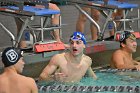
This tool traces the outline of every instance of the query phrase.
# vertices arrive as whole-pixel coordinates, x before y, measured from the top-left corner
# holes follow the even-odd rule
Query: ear
[[[120,46],[125,47],[125,44],[123,43],[120,44],[122,45]]]

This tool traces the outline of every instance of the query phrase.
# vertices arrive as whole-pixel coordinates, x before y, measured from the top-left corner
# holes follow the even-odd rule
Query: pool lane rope
[[[45,91],[45,93],[50,92],[103,92],[107,91],[112,92],[123,92],[136,93],[140,93],[140,86],[74,86],[70,85],[72,86],[68,85],[55,85],[57,86],[51,85],[53,86],[38,86],[39,90],[40,91],[44,93]]]
[[[107,73],[105,72],[110,73],[123,72],[139,72],[139,70],[133,69],[114,69],[110,68],[108,69],[100,69],[95,71],[98,72],[104,72]]]

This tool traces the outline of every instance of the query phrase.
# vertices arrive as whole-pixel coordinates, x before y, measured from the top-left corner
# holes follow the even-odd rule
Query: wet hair
[[[2,61],[5,67],[8,67],[17,63],[22,56],[22,52],[23,53],[19,48],[9,47],[7,48],[2,52],[2,56],[0,57],[2,57]]]
[[[86,43],[86,39],[83,33],[79,32],[74,32],[70,38],[70,40],[68,41],[75,40],[82,40],[85,45]]]

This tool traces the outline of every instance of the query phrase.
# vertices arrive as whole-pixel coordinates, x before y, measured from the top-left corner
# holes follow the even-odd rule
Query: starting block
[[[38,53],[41,52],[54,51],[60,50],[64,50],[65,48],[64,44],[62,43],[54,42],[54,43],[40,44],[35,44],[34,47],[34,51]]]
[[[120,33],[118,33],[120,32],[116,33],[114,39],[117,41],[119,41],[120,37]],[[138,40],[140,37],[140,32],[130,32],[133,33],[136,37]]]

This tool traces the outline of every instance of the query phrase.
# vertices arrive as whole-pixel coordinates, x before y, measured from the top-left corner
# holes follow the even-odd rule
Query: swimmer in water
[[[116,50],[113,54],[111,59],[111,63],[110,64],[112,68],[123,69],[135,69],[140,70],[140,63],[136,61],[132,58],[132,53],[136,52],[137,44],[135,35],[128,31],[125,31],[121,33],[120,36],[120,41],[119,39],[120,43],[120,49]]]
[[[72,36],[71,36],[69,41],[70,43],[70,51],[59,54],[57,54],[54,56],[52,58],[49,63],[44,69],[40,75],[40,79],[42,80],[51,81],[57,81],[65,83],[75,83],[80,81],[85,75],[91,77],[93,77],[95,79],[97,78],[95,74],[92,70],[91,66],[92,62],[92,59],[88,56],[83,53],[86,43],[85,35],[80,32],[74,32]]]
[[[18,48],[9,47],[5,49],[2,54],[2,61],[4,65],[4,71],[0,76],[0,93],[38,93],[38,89],[35,82],[32,78],[26,77],[22,75],[19,74],[23,71],[24,64],[25,64],[23,60],[22,53]]]

